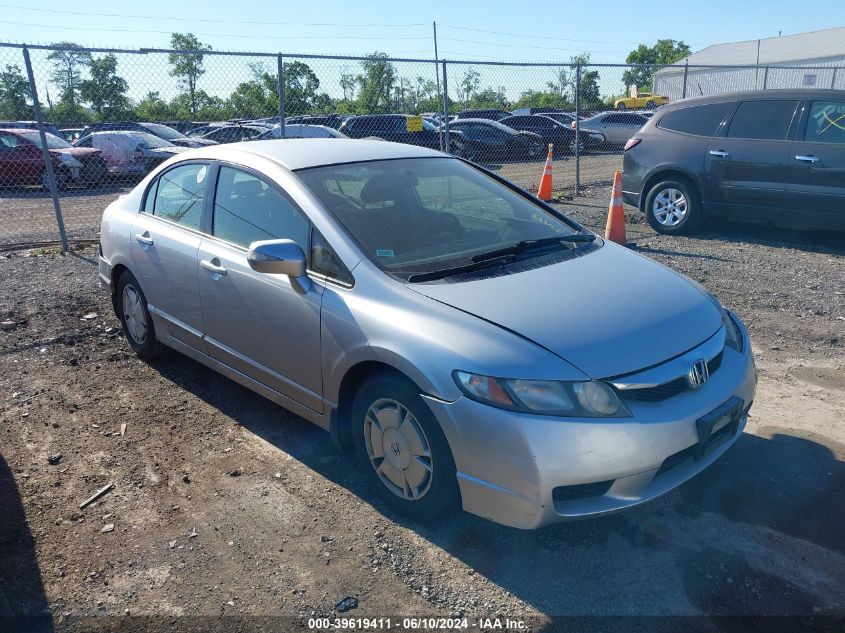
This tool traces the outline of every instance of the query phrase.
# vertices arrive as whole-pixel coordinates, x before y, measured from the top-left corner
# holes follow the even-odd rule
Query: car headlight
[[[61,152],[58,156],[60,161],[69,167],[82,168],[83,164],[72,156]]]
[[[626,417],[632,415],[619,399],[615,391],[606,383],[599,381],[552,381],[498,378],[456,370],[453,374],[453,378],[463,393],[471,399],[500,408],[528,413],[572,417]]]
[[[744,340],[738,324],[735,317],[727,310],[722,307],[722,315],[723,321],[726,331],[726,339],[725,344],[729,347],[739,352],[743,352],[744,348]]]

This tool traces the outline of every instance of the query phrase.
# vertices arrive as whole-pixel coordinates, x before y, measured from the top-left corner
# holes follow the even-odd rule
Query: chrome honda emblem
[[[706,361],[702,358],[695,361],[692,365],[686,377],[688,383],[691,388],[696,389],[700,388],[709,378],[709,370]]]

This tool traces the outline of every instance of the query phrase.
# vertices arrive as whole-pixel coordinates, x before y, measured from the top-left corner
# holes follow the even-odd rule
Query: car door
[[[751,218],[758,215],[761,219],[775,209],[784,208],[784,185],[791,167],[787,160],[789,145],[788,137],[798,104],[798,100],[762,99],[741,101],[729,121],[709,142],[705,163],[707,198],[717,205],[742,206]]]
[[[40,176],[44,168],[43,152],[39,147],[15,134],[3,132],[0,136],[0,184],[5,186],[36,183],[40,182]]]
[[[323,286],[314,283],[304,296],[290,282],[287,276],[255,272],[247,262],[247,250],[253,241],[273,239],[292,239],[308,253],[310,223],[307,217],[279,187],[253,172],[227,165],[220,165],[216,181],[209,234],[203,239],[199,249],[199,287],[205,331],[206,354],[314,411],[322,412],[320,313]]]
[[[845,219],[845,100],[824,99],[810,101],[805,108],[795,141],[790,143],[787,160],[790,166],[789,177],[786,182],[786,201],[790,210],[796,214],[831,215],[833,220],[840,225]],[[825,218],[821,217],[819,222],[814,222],[812,217],[806,219],[823,226]]]
[[[202,316],[197,277],[197,252],[202,238],[203,214],[208,186],[209,165],[205,162],[181,163],[162,173],[147,189],[142,211],[138,213],[131,231],[131,254],[133,270],[146,296],[150,312],[156,317],[156,326],[165,328],[167,334],[178,341],[198,350],[202,350]]]
[[[630,136],[629,135],[623,123],[623,114],[610,113],[606,115],[601,120],[598,129],[604,136],[607,144],[614,145],[624,144]],[[589,125],[584,126],[593,129],[593,125]]]

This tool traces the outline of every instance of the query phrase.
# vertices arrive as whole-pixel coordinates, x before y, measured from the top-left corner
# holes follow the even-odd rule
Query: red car
[[[0,129],[0,187],[30,185],[40,185],[47,189],[49,188],[39,133],[34,130],[12,129]],[[73,147],[62,139],[47,132],[46,137],[58,188],[63,189],[73,183],[99,183],[107,176],[107,168],[99,150]]]

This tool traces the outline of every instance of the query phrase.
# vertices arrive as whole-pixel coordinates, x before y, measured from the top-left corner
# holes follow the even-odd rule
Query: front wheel
[[[652,109],[656,108],[655,107],[655,103],[653,100],[649,100],[646,104],[647,108]]]
[[[651,188],[646,198],[645,205],[646,218],[651,227],[659,233],[671,235],[690,234],[697,229],[701,221],[701,203],[693,187],[685,181],[679,180],[666,180],[658,183]]]
[[[585,153],[586,147],[585,143],[583,139],[579,139],[577,146],[577,151],[579,155],[583,155]],[[569,149],[570,153],[574,155],[576,152],[576,142],[574,138],[569,142]]]
[[[67,170],[59,168],[53,168],[56,184],[57,191],[62,191],[66,190],[71,180],[71,175]],[[50,192],[50,184],[49,175],[46,169],[43,169],[41,177],[41,185],[44,190]]]
[[[624,102],[619,102],[616,107],[617,110],[626,110],[626,106]]]
[[[408,380],[389,374],[380,374],[369,379],[359,389],[352,406],[352,432],[357,454],[363,464],[369,483],[394,510],[420,520],[429,520],[456,506],[459,499],[455,465],[446,439],[437,421],[419,394],[419,390]]]

